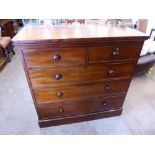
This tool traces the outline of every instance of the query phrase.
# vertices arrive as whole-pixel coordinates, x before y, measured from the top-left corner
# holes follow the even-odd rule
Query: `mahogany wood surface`
[[[120,115],[122,111],[122,106],[130,84],[143,44],[144,40],[149,37],[145,34],[126,27],[107,27],[99,25],[84,25],[76,26],[70,25],[68,26],[25,26],[12,40],[13,44],[20,49],[22,62],[35,106],[39,120],[39,126],[43,127],[71,123],[96,119]]]
[[[101,98],[103,97],[97,98],[92,98],[84,100],[79,101],[79,100],[74,101],[70,102],[69,101],[59,102],[54,103],[50,104],[47,106],[43,106],[39,105],[39,111],[42,119],[54,118],[57,117],[68,116],[72,115],[83,114],[87,113],[104,111],[109,110],[118,109],[122,107],[124,99],[124,95],[120,95],[118,96],[114,96],[110,98],[109,97]]]
[[[90,81],[103,79],[107,78],[111,78],[130,77],[134,70],[134,63],[119,63],[121,64],[117,64],[97,65],[88,65],[76,67],[58,68],[53,68],[34,70],[29,70],[29,76],[33,87],[37,87],[38,86],[51,84],[52,85],[59,85],[65,83],[83,81]],[[58,76],[60,76],[61,77],[57,79]]]
[[[11,38],[15,35],[14,29],[13,22],[11,19],[0,19],[0,24],[2,36],[12,37]]]
[[[116,27],[99,25],[83,25],[77,26],[71,25],[61,26],[63,25],[58,26],[46,25],[34,26],[30,26],[28,25],[23,28],[13,39],[14,44],[39,43],[58,42],[76,41],[74,42],[81,41],[88,41],[88,39],[93,40],[91,41],[98,40],[103,40],[101,39],[108,40],[112,40],[110,39],[116,40],[120,40],[124,39],[131,40],[135,39],[138,40],[143,40],[148,38],[149,37],[145,34],[136,30],[130,28],[124,27],[120,28]]]
[[[34,90],[35,97],[38,104],[41,104],[51,102],[67,100],[71,100],[76,99],[88,97],[101,96],[105,96],[109,94],[114,94],[126,92],[128,88],[129,82],[129,80],[127,79],[125,80],[117,80],[109,82],[108,81],[103,83],[102,83],[82,84],[70,86],[62,86],[45,88],[35,89]],[[62,93],[61,94],[61,95],[58,94]]]
[[[89,61],[92,62],[96,62],[103,61],[101,62],[108,61],[112,61],[129,60],[135,60],[138,55],[139,55],[139,51],[141,50],[141,44],[137,45],[128,45],[130,44],[126,45],[124,44],[122,45],[115,45],[115,47],[111,46],[90,47],[92,48],[89,49]]]
[[[83,48],[60,48],[54,49],[50,48],[46,49],[42,48],[44,49],[36,49],[24,50],[24,56],[27,68],[34,67],[47,66],[51,65],[49,66],[60,66],[70,64],[70,65],[77,64],[84,64],[85,62],[85,49]],[[56,56],[58,57],[56,60]]]
[[[26,64],[27,68],[37,67],[48,66],[46,67],[65,66],[71,66],[81,64],[85,64],[87,54],[89,55],[88,60],[88,62],[105,62],[109,61],[109,62],[113,61],[130,60],[135,60],[137,56],[138,56],[141,49],[142,43],[140,42],[136,42],[138,44],[135,44],[135,42],[129,42],[132,44],[130,45],[125,45],[128,43],[124,42],[120,44],[121,43],[115,43],[115,45],[112,44],[108,46],[98,46],[83,48],[78,48],[80,47],[74,48],[47,48],[31,49],[23,50],[24,57]],[[56,59],[54,58],[59,57]]]
[[[40,127],[46,127],[60,125],[73,123],[77,122],[88,121],[98,119],[104,118],[117,116],[121,115],[122,111],[122,107],[121,109],[108,110],[97,112],[90,113],[84,114],[76,115],[61,117],[44,119],[40,119],[39,122],[38,121]]]

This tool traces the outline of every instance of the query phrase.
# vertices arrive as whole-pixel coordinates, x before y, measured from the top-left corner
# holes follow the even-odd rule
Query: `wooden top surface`
[[[134,39],[135,38],[143,40],[143,39],[147,39],[149,37],[147,35],[134,29],[128,28],[127,27],[123,28],[114,27],[110,26],[96,25],[72,25],[58,26],[44,25],[41,25],[37,26],[25,26],[12,40],[14,44],[25,43],[31,43],[44,41],[61,41],[68,40],[73,41],[89,39],[109,39],[113,38],[117,39],[132,38]]]

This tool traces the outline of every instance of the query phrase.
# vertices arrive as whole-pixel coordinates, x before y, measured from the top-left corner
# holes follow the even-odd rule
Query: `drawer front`
[[[129,86],[130,81],[128,80],[117,80],[113,81],[101,83],[89,84],[81,84],[73,86],[62,86],[56,87],[44,88],[34,89],[34,92],[37,103],[39,104],[51,102],[67,100],[82,98],[89,97],[101,96],[109,94],[121,93],[126,92]]]
[[[134,68],[135,65],[132,63],[126,63],[125,64],[121,64],[97,65],[87,66],[75,67],[59,68],[51,69],[33,70],[29,71],[29,74],[31,81],[33,87],[41,85],[50,84],[51,84],[55,85],[64,83],[64,82],[68,83],[69,82],[75,82],[97,80],[107,78],[129,77],[130,77],[133,72]]]
[[[58,49],[36,49],[24,50],[23,52],[26,65],[28,68],[33,67],[47,66],[49,65],[58,66],[62,65],[77,64],[84,64],[85,62],[85,49],[83,48],[62,48]]]
[[[97,47],[93,47],[89,49],[89,62],[101,62],[112,61],[129,60],[134,60],[138,58],[136,57],[138,57],[142,46],[140,45],[121,45],[119,44],[114,47],[115,46],[105,46]]]
[[[38,109],[41,119],[51,118],[67,116],[72,115],[82,114],[86,113],[103,111],[107,110],[118,109],[122,107],[125,96],[124,95],[122,96],[118,96],[107,98],[97,98],[84,100],[80,100],[69,102],[62,102],[52,103],[45,106],[46,105],[40,105],[39,104]]]

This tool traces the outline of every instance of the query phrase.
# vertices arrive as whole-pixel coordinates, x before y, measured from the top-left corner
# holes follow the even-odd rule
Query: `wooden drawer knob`
[[[58,73],[58,74],[55,75],[55,80],[60,80],[62,77],[62,75]]]
[[[59,97],[63,96],[63,92],[58,92],[57,95]]]
[[[102,102],[103,106],[106,106],[107,105],[106,101],[104,101]]]
[[[59,61],[61,58],[61,56],[59,55],[54,55],[52,59],[55,61]]]
[[[109,75],[113,75],[114,73],[114,71],[112,70],[110,70],[108,71]]]
[[[63,107],[62,109],[61,107],[58,111],[61,113],[65,112],[64,111]]]
[[[107,84],[105,87],[106,92],[107,91],[111,90],[110,89],[110,88]]]
[[[119,55],[119,48],[117,48],[112,52],[112,56],[115,56]]]

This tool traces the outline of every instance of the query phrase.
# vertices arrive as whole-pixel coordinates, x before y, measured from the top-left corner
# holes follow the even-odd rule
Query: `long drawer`
[[[56,87],[42,88],[34,89],[34,93],[37,103],[40,104],[51,102],[59,101],[76,99],[81,98],[93,97],[98,96],[103,96],[109,94],[114,94],[126,92],[129,86],[130,80],[116,80],[114,81],[106,82],[102,83],[88,84],[82,84],[71,86],[60,86]]]
[[[58,68],[46,69],[34,70],[30,70],[29,72],[29,76],[33,87],[40,86],[38,85],[55,84],[61,84],[65,82],[67,83],[69,82],[86,81],[93,80],[97,80],[107,78],[114,78],[125,77],[129,77],[132,75],[134,68],[135,64],[131,63],[124,63],[122,64],[118,64],[100,65],[96,65],[86,66],[76,67]]]
[[[27,68],[36,67],[53,65],[51,66],[57,66],[70,64],[74,65],[75,64],[84,64],[85,62],[85,48],[60,48],[52,49],[48,48],[46,49],[28,49],[23,51],[23,53],[25,61]]]
[[[114,46],[105,46],[93,47],[89,48],[89,62],[96,62],[113,61],[117,61],[124,60],[122,61],[129,60],[133,60],[137,59],[138,56],[140,52],[142,46],[140,45],[142,44],[135,44],[132,42],[130,43],[128,43],[128,45],[122,43],[118,43]]]
[[[118,95],[120,96],[115,96],[108,98],[93,98],[85,100],[78,100],[70,102],[69,101],[52,103],[45,106],[46,105],[38,105],[38,109],[41,119],[60,117],[71,115],[74,115],[87,113],[103,111],[108,110],[117,109],[121,108],[125,97],[124,95]]]

